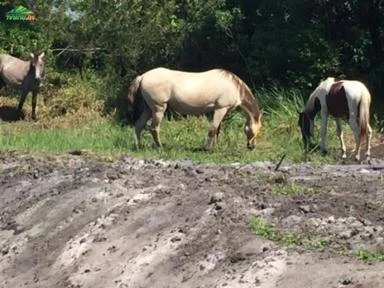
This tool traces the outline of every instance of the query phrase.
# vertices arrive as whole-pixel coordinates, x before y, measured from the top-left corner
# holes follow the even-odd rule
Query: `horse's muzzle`
[[[255,149],[256,145],[252,143],[253,144],[249,143],[248,142],[247,147],[250,151],[251,150]]]

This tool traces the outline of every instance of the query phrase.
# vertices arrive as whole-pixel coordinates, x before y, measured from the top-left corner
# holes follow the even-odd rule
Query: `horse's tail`
[[[370,117],[370,112],[371,96],[368,90],[369,89],[364,89],[360,103],[359,113],[359,117],[360,135],[360,141],[362,141],[367,134]]]
[[[140,92],[139,94],[138,91],[140,89],[142,77],[143,76],[139,75],[132,81],[130,86],[128,90],[128,96],[129,110],[131,111],[132,115],[132,120],[134,124],[137,121],[141,114],[143,110],[145,103],[145,102]]]

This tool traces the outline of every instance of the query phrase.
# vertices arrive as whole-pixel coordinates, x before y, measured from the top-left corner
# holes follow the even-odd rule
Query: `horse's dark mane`
[[[225,76],[231,78],[234,82],[238,90],[239,90],[240,96],[242,103],[249,111],[254,117],[254,119],[258,120],[260,115],[260,110],[257,102],[249,86],[236,75],[233,73],[227,70],[223,69],[219,69]]]

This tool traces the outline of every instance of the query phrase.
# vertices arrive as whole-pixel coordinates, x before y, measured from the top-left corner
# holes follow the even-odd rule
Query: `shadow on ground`
[[[17,107],[6,105],[0,107],[0,120],[4,121],[11,122],[17,121],[25,119],[25,115],[24,111],[19,111],[17,108]]]

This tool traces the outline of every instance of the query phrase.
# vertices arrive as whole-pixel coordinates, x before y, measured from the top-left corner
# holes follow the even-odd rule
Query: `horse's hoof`
[[[247,148],[252,151],[253,150],[257,147],[256,146],[255,144],[247,144]]]
[[[153,143],[152,148],[158,150],[160,150],[164,147],[162,145],[154,144]]]
[[[210,153],[214,150],[213,149],[212,147],[208,147],[206,146],[202,148],[203,151],[209,153]]]
[[[346,154],[343,154],[342,157],[342,159],[346,159],[347,158]]]

